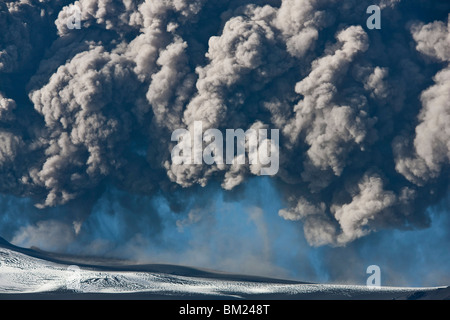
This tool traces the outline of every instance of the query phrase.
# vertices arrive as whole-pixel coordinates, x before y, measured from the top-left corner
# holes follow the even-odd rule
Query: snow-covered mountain
[[[365,286],[320,284],[306,283],[252,276],[229,274],[182,266],[155,264],[145,265],[130,265],[118,260],[57,255],[37,250],[19,248],[0,238],[0,299],[33,298],[46,299],[59,298],[87,298],[180,299],[345,299],[450,299],[450,287],[428,288],[406,288],[392,287],[370,288]]]

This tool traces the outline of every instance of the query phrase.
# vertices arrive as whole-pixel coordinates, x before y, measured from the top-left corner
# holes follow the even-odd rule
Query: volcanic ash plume
[[[151,196],[162,190],[169,201],[174,190],[181,196],[197,185],[205,186],[218,182],[227,193],[260,172],[248,164],[175,164],[171,158],[171,133],[178,128],[192,129],[195,122],[201,121],[204,129],[280,129],[279,157],[281,169],[272,178],[282,193],[286,206],[278,214],[285,219],[302,221],[307,241],[313,245],[343,245],[382,228],[412,228],[428,226],[427,208],[448,193],[450,158],[450,19],[441,13],[450,11],[450,5],[444,1],[260,0],[233,1],[211,0],[92,1],[24,0],[0,2],[0,142],[0,190],[3,194],[29,198],[41,209],[69,204],[93,204],[106,188],[115,188],[127,193]],[[377,3],[381,9],[382,29],[373,30],[366,28],[367,7]],[[74,5],[79,9],[80,28],[70,28]],[[433,22],[421,17],[419,12],[428,12],[437,18]]]

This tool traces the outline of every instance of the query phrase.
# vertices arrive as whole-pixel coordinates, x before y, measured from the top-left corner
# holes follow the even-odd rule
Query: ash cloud
[[[43,212],[56,208],[83,204],[82,209],[51,215],[50,222],[37,224],[31,229],[21,229],[20,234],[43,234],[58,218],[77,223],[80,232],[96,201],[110,188],[133,195],[151,197],[163,194],[175,212],[198,186],[220,186],[226,192],[233,192],[258,172],[249,165],[178,165],[171,162],[171,131],[180,128],[190,129],[196,121],[203,121],[203,129],[250,128],[263,127],[280,130],[280,171],[273,179],[281,193],[285,207],[278,212],[280,218],[302,222],[305,236],[311,246],[344,246],[375,231],[394,228],[405,229],[429,227],[428,207],[439,202],[448,193],[450,153],[450,31],[449,4],[441,1],[337,1],[333,0],[155,1],[30,1],[5,1],[0,4],[0,24],[5,32],[0,35],[0,190],[4,195],[28,198]],[[377,3],[382,9],[382,30],[369,30],[365,27],[367,6]],[[68,29],[72,3],[81,9],[81,29]],[[27,219],[34,221],[43,220],[42,215],[34,214]],[[148,221],[161,226],[161,219],[156,217]]]

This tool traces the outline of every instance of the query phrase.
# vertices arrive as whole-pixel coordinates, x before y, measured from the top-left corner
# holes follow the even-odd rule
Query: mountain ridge
[[[118,271],[143,272],[154,272],[175,275],[183,276],[187,275],[193,277],[207,277],[215,279],[223,279],[239,281],[245,279],[246,281],[278,283],[283,284],[312,284],[312,282],[306,282],[279,278],[242,274],[235,274],[221,271],[189,266],[161,263],[132,263],[131,261],[112,258],[106,258],[94,256],[79,256],[48,252],[35,247],[29,248],[25,248],[14,245],[0,236],[0,246],[32,257],[64,265],[76,265],[79,267],[94,270]]]

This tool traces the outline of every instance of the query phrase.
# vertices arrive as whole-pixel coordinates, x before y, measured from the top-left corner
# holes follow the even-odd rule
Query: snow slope
[[[344,285],[314,284],[250,276],[226,274],[193,268],[169,265],[125,265],[119,261],[113,261],[108,265],[106,259],[100,260],[53,255],[40,251],[18,248],[1,239],[0,244],[0,299],[31,298],[103,298],[212,299],[377,299],[450,299],[450,289],[445,287],[437,288],[400,288],[392,287],[368,288],[364,286]]]

